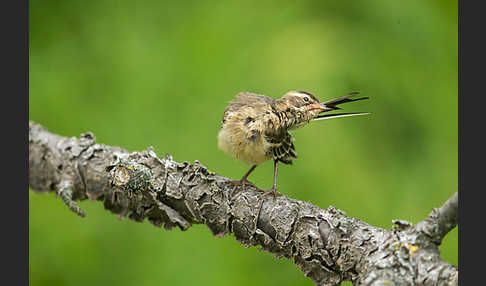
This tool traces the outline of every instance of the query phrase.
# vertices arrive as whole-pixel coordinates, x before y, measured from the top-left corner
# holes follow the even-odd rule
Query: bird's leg
[[[245,183],[248,183],[254,186],[253,183],[252,183],[247,180],[248,177],[251,173],[257,166],[258,165],[253,165],[245,174],[239,181],[231,181],[235,186],[233,190],[233,192],[240,186],[244,186]]]
[[[278,192],[277,191],[277,183],[278,165],[278,160],[275,159],[274,162],[274,178],[273,185],[272,189],[265,191],[265,194],[264,192],[263,197],[271,193],[275,197],[280,193]]]

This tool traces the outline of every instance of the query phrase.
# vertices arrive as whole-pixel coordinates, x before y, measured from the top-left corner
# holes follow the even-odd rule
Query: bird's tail
[[[369,97],[363,97],[352,99],[353,96],[360,94],[360,92],[356,91],[343,96],[332,99],[321,103],[321,104],[325,104],[327,107],[335,109],[342,109],[338,107],[337,106],[337,105],[345,103],[350,102],[367,99],[369,99]]]
[[[332,99],[330,99],[330,100],[320,103],[331,109],[329,109],[321,113],[329,112],[327,111],[337,110],[342,109],[336,105],[356,101],[368,99],[370,97],[351,98],[352,97],[359,94],[359,93],[360,92],[356,91],[343,96]],[[333,118],[346,117],[372,114],[369,112],[349,112],[351,113],[328,114],[320,114],[315,118],[313,119],[314,121],[319,120],[329,119]]]
[[[367,115],[372,114],[369,112],[352,112],[350,113],[329,114],[323,114],[319,115],[311,121],[313,121],[322,120],[335,118],[346,117],[362,115]]]

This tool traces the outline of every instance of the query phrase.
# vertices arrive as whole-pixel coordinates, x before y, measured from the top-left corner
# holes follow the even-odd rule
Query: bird
[[[358,95],[359,91],[352,92],[343,96],[320,102],[316,96],[307,91],[298,91],[292,90],[277,99],[265,95],[249,92],[240,92],[229,103],[224,110],[220,130],[218,134],[218,148],[227,154],[252,166],[239,181],[230,181],[235,185],[233,192],[240,186],[248,184],[267,194],[272,193],[274,197],[280,194],[277,190],[278,163],[289,164],[297,157],[293,136],[288,132],[301,127],[312,121],[371,114],[370,112],[354,112],[331,114],[326,112],[342,109],[337,105],[360,100],[369,99],[369,97],[352,98]],[[254,171],[256,167],[272,158],[274,163],[273,186],[269,191],[257,187],[248,180],[248,176]]]

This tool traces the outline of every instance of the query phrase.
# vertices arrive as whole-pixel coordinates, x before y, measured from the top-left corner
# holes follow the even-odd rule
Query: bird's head
[[[320,112],[333,110],[338,108],[331,106],[327,106],[319,101],[314,95],[309,92],[305,91],[288,91],[281,99],[287,106],[287,107],[296,111],[301,112],[308,113],[314,117],[318,115]]]
[[[296,115],[298,120],[295,123],[300,126],[301,125],[308,122],[318,116],[321,112],[333,110],[338,108],[334,106],[327,106],[319,101],[314,95],[306,91],[289,91],[279,100],[281,103],[281,108],[291,113]]]

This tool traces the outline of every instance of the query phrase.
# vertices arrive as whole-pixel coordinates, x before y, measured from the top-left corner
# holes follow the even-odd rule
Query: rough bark
[[[239,242],[247,246],[258,246],[280,257],[291,259],[299,266],[303,273],[318,285],[336,285],[343,281],[351,281],[355,285],[458,285],[458,269],[440,258],[438,247],[443,237],[457,225],[457,193],[440,208],[432,211],[428,218],[415,225],[402,220],[394,220],[395,227],[391,230],[375,227],[355,218],[349,217],[342,211],[331,206],[326,209],[322,209],[310,203],[296,200],[283,195],[262,197],[262,193],[249,186],[234,192],[231,180],[212,172],[200,163],[176,162],[169,154],[160,159],[151,147],[141,152],[129,152],[121,148],[96,143],[93,133],[82,133],[79,138],[68,138],[53,134],[32,120],[29,124],[29,184],[31,189],[37,192],[55,191],[70,209],[80,215],[86,216],[75,201],[87,199],[102,201],[105,209],[138,222],[148,219],[153,225],[170,229],[176,226],[185,231],[193,224],[204,224],[217,236],[233,234]]]

